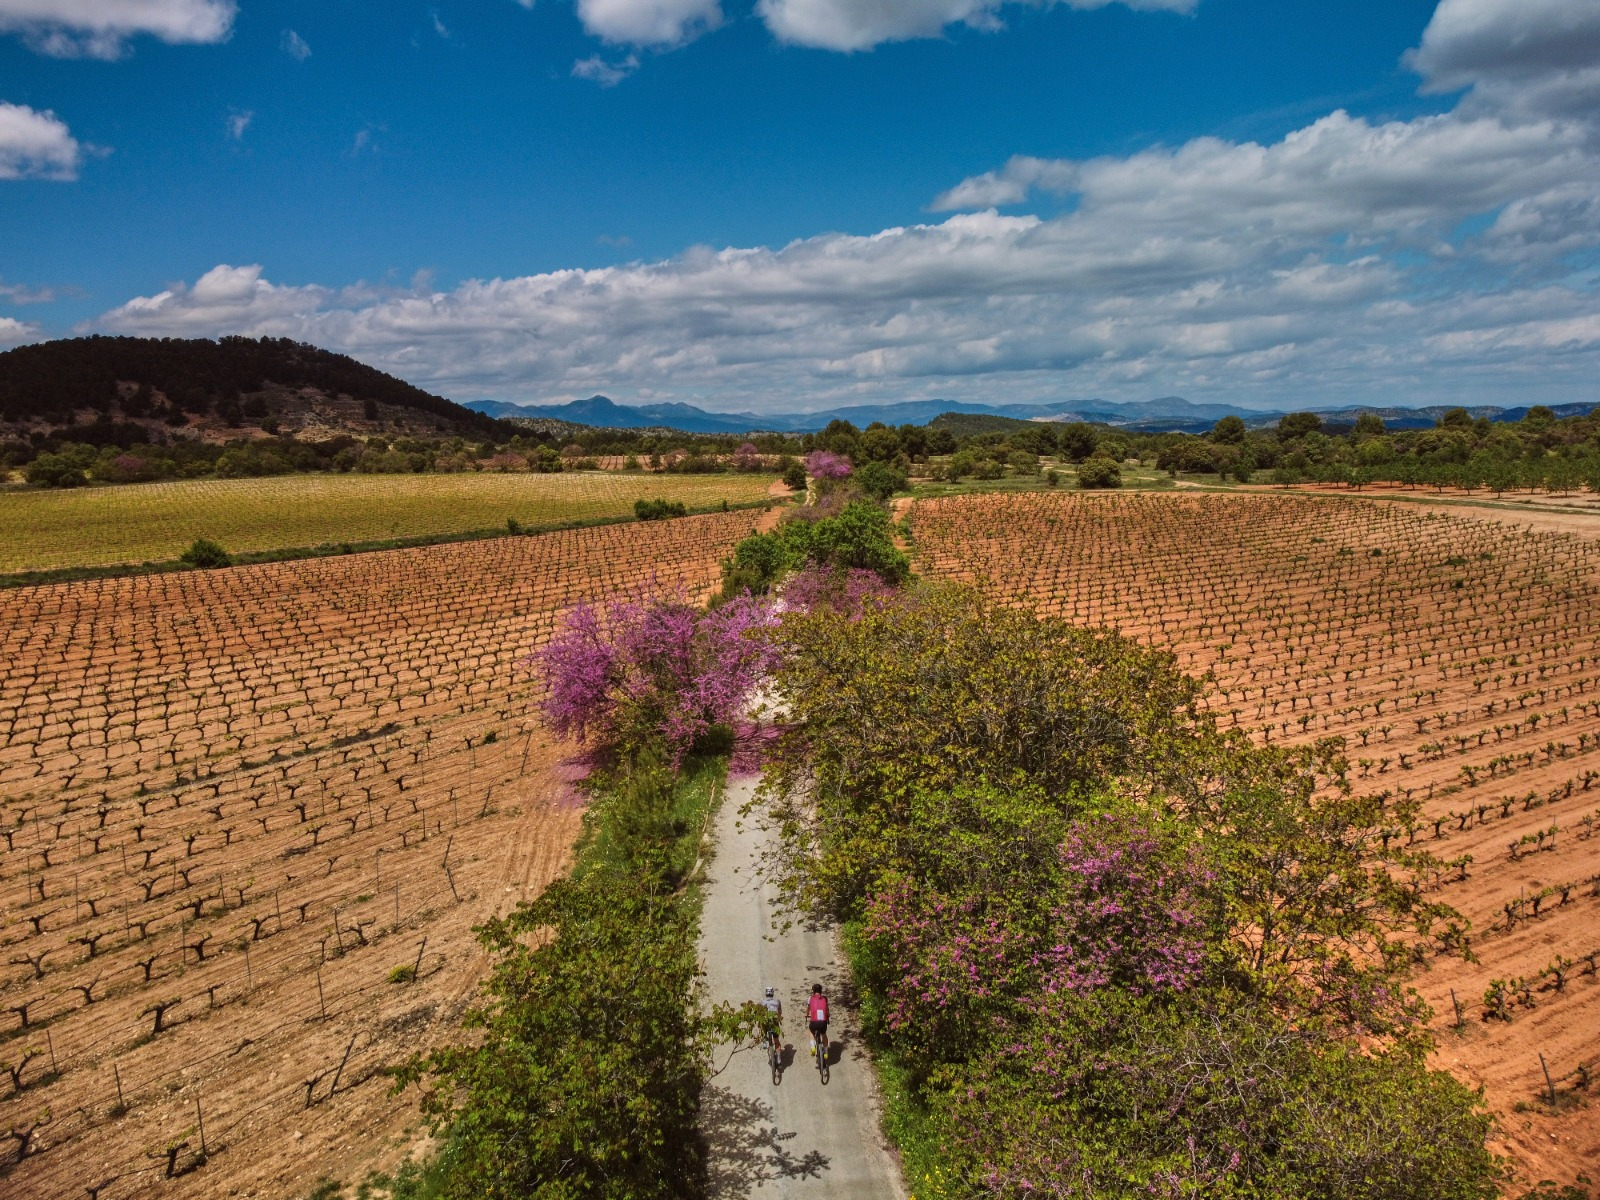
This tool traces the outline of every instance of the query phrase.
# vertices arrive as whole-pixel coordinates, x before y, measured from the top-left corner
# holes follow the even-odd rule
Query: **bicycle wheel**
[[[820,1082],[825,1086],[829,1081],[830,1074],[828,1061],[829,1051],[829,1042],[825,1034],[819,1040],[817,1058]]]
[[[782,1069],[782,1052],[780,1046],[770,1046],[769,1055],[772,1082],[775,1086],[781,1083]]]

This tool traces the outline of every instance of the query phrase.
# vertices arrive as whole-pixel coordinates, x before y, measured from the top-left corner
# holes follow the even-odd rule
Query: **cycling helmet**
[[[765,990],[766,997],[773,997],[775,994],[775,987],[768,986]]]

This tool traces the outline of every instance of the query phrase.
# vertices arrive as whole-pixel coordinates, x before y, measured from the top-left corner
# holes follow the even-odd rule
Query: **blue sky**
[[[1391,0],[1319,4],[1224,0],[1003,4],[988,0],[481,0],[432,6],[355,0],[0,0],[0,344],[99,330],[177,336],[270,332],[337,348],[448,395],[545,402],[593,394],[770,411],[931,396],[989,402],[1180,395],[1252,405],[1600,400],[1600,309],[1595,294],[1600,197],[1600,4],[1593,0]]]

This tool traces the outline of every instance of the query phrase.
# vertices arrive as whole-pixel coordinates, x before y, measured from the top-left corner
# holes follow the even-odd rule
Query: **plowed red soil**
[[[1216,677],[1212,707],[1222,723],[1278,744],[1345,737],[1355,787],[1422,800],[1426,820],[1388,833],[1459,864],[1438,874],[1433,891],[1471,918],[1474,961],[1432,956],[1420,965],[1414,983],[1435,1010],[1436,1061],[1468,1082],[1482,1084],[1501,1125],[1496,1147],[1512,1158],[1523,1186],[1546,1177],[1566,1182],[1600,1162],[1600,1131],[1587,1074],[1600,1066],[1600,840],[1594,837],[1600,817],[1600,545],[1583,537],[1409,505],[1320,496],[1257,493],[1091,497],[1021,494],[920,501],[910,511],[920,571],[977,582],[996,596],[1089,625],[1105,625],[1175,653],[1184,669]],[[1506,981],[1503,1007],[1489,991],[1494,980]],[[1552,1107],[1541,1054],[1557,1093]]]
[[[322,1176],[356,1182],[372,1167],[388,1168],[422,1140],[414,1093],[391,1098],[382,1068],[453,1036],[486,968],[471,928],[535,894],[562,869],[581,822],[570,773],[529,713],[536,685],[519,661],[548,637],[563,609],[625,589],[710,586],[720,560],[762,514],[739,513],[292,563],[15,590],[0,594],[0,979],[0,1062],[16,1070],[0,1076],[0,1197],[304,1196]],[[152,1005],[171,1001],[159,1033]]]

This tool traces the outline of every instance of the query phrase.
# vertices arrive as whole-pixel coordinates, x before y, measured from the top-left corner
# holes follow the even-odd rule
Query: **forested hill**
[[[243,423],[307,424],[358,430],[383,420],[428,431],[478,437],[504,434],[507,427],[495,419],[425,391],[343,355],[287,339],[231,337],[219,339],[160,339],[97,336],[29,344],[0,354],[0,421],[15,426],[63,426],[124,421],[182,426],[192,422],[236,428]]]

